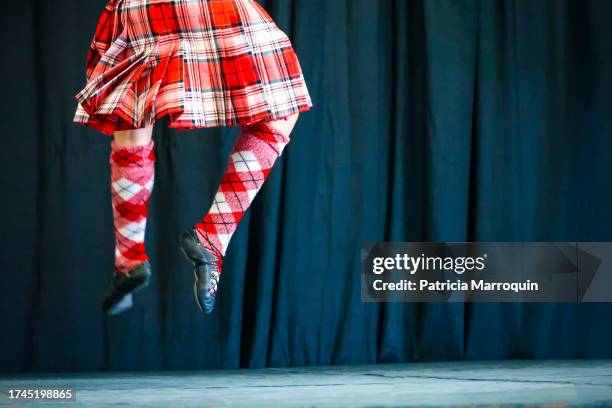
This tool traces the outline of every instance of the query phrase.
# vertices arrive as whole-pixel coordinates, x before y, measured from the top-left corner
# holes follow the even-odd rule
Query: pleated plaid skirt
[[[86,85],[75,97],[78,102],[74,122],[95,128],[105,134],[112,135],[114,131],[145,127],[146,118],[151,123],[167,115],[169,119],[168,126],[183,130],[203,127],[245,125],[264,120],[280,119],[311,108],[312,104],[299,61],[287,36],[255,0],[110,0],[101,15],[86,60]]]

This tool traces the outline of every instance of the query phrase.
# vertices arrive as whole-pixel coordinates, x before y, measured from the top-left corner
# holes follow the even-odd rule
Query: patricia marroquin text
[[[521,282],[487,282],[481,279],[477,280],[472,279],[468,281],[455,280],[457,281],[446,280],[445,282],[437,281],[430,281],[422,279],[417,282],[404,279],[397,282],[387,282],[380,279],[373,281],[373,289],[377,291],[434,291],[438,292],[443,291],[509,291],[517,293],[527,291],[535,291],[539,290],[539,283],[528,280]]]

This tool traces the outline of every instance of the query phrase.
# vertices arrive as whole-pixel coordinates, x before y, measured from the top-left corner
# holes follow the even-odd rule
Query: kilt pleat
[[[252,0],[110,0],[101,16],[87,57],[86,68],[87,79],[85,86],[76,96],[78,102],[74,122],[93,127],[110,136],[115,131],[144,127],[146,116],[152,122],[168,116],[168,126],[182,130],[205,127],[243,125],[265,120],[279,119],[311,108],[312,104],[299,62],[288,37],[279,29],[261,6]]]

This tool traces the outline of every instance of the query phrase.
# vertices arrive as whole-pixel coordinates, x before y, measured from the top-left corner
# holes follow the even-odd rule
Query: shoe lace
[[[223,256],[216,251],[213,251],[212,255],[214,259],[213,262],[213,268],[211,268],[211,280],[209,290],[210,293],[214,295],[216,294],[222,268],[223,262]]]
[[[222,269],[223,263],[223,255],[214,247],[209,249],[204,247],[199,239],[198,240],[198,244],[211,254],[213,258],[213,266],[211,269],[211,276],[210,285],[208,290],[213,296],[216,294],[217,290],[218,283]],[[199,231],[196,229],[193,229],[197,237],[199,237]]]

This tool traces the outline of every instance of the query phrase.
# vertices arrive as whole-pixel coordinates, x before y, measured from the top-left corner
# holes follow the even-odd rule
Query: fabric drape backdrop
[[[300,117],[291,141],[231,242],[213,315],[201,315],[193,301],[191,268],[178,249],[178,236],[208,210],[238,128],[177,132],[158,122],[154,134],[158,159],[146,243],[155,272],[153,285],[136,296],[134,309],[125,315],[105,319],[99,303],[113,270],[113,238],[108,159],[110,137],[71,123],[75,107],[74,94],[83,87],[86,52],[105,0],[20,1],[4,5],[1,25],[3,45],[0,166],[1,222],[0,372],[189,369],[372,363],[454,359],[612,357],[611,304],[528,304],[360,303],[360,244],[366,241],[612,241],[612,74],[612,1],[280,0],[261,2],[294,42],[316,107]]]

